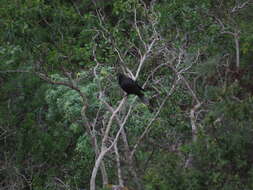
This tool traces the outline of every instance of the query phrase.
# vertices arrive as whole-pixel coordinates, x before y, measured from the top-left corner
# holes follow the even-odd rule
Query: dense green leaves
[[[116,0],[110,1],[100,0],[88,1],[62,0],[50,1],[46,0],[12,1],[2,0],[0,7],[0,166],[0,188],[13,189],[23,188],[38,189],[88,189],[92,172],[106,127],[112,115],[110,108],[115,108],[124,95],[117,84],[116,73],[127,67],[134,75],[140,67],[138,79],[140,85],[145,85],[145,96],[149,98],[152,107],[143,104],[134,95],[129,95],[126,102],[113,121],[107,145],[111,143],[127,113],[131,107],[130,115],[125,124],[126,139],[120,137],[117,144],[119,151],[124,185],[137,190],[138,183],[147,190],[158,189],[162,190],[205,189],[253,189],[252,155],[253,91],[252,79],[253,37],[253,14],[252,5],[246,1],[178,0],[145,1],[133,0]],[[103,159],[110,183],[118,184],[116,157],[112,150]],[[129,153],[138,144],[131,164],[129,160]],[[98,173],[97,187],[103,183],[103,175]],[[194,106],[199,102],[201,103],[199,109]],[[129,143],[128,151],[125,141]],[[236,47],[236,39],[240,47]],[[149,46],[153,40],[154,46]],[[236,59],[239,53],[239,63]],[[94,148],[97,143],[98,150]]]

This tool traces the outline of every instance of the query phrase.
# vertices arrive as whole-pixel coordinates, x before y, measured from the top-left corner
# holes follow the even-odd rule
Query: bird
[[[137,82],[121,73],[118,73],[118,82],[120,86],[123,90],[124,91],[128,94],[127,95],[133,94],[138,96],[144,104],[149,104],[149,103],[148,99],[144,96],[143,91],[145,91]]]

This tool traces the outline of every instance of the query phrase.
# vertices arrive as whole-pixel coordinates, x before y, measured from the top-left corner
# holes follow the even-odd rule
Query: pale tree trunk
[[[197,134],[198,130],[196,122],[196,117],[195,113],[197,109],[201,106],[201,103],[197,103],[191,110],[190,112],[190,116],[192,131],[192,142],[195,143],[197,142]],[[193,163],[193,157],[192,153],[190,153],[187,160],[186,161],[184,168],[188,168],[192,167]]]
[[[117,166],[118,174],[119,186],[121,187],[125,186],[124,185],[122,174],[121,166],[120,161],[120,157],[117,146],[117,143],[115,143],[114,148],[115,153],[116,157]]]
[[[96,187],[95,183],[98,170],[106,153],[116,144],[119,137],[123,129],[124,125],[124,124],[126,121],[125,119],[122,125],[121,125],[119,130],[118,130],[117,134],[112,143],[109,147],[106,147],[106,142],[108,141],[110,129],[111,129],[112,123],[116,116],[118,112],[121,108],[125,102],[127,97],[124,97],[121,101],[117,108],[114,110],[109,120],[102,140],[101,150],[96,160],[95,165],[93,168],[92,175],[90,181],[90,190],[95,190],[96,188]],[[130,111],[129,111],[126,117],[127,118],[129,117]]]

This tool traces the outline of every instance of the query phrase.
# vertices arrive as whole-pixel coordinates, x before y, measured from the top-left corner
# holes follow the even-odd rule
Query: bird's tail
[[[138,95],[138,96],[144,104],[149,105],[149,101],[148,98],[145,97],[143,93],[142,95]]]
[[[154,110],[150,103],[149,99],[144,96],[144,94],[140,94],[142,95],[138,95],[138,96],[141,100],[148,108],[151,113],[154,111]]]

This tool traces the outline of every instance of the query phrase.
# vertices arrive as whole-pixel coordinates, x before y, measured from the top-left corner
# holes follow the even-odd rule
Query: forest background
[[[67,190],[95,189],[178,190],[192,189],[249,190],[253,189],[253,43],[253,3],[249,0],[176,0],[110,0],[53,0],[2,0],[0,6],[0,162],[0,189]],[[123,72],[134,79],[145,88],[145,96],[150,100],[150,105],[146,105],[133,95],[127,97],[118,85],[116,73]]]

